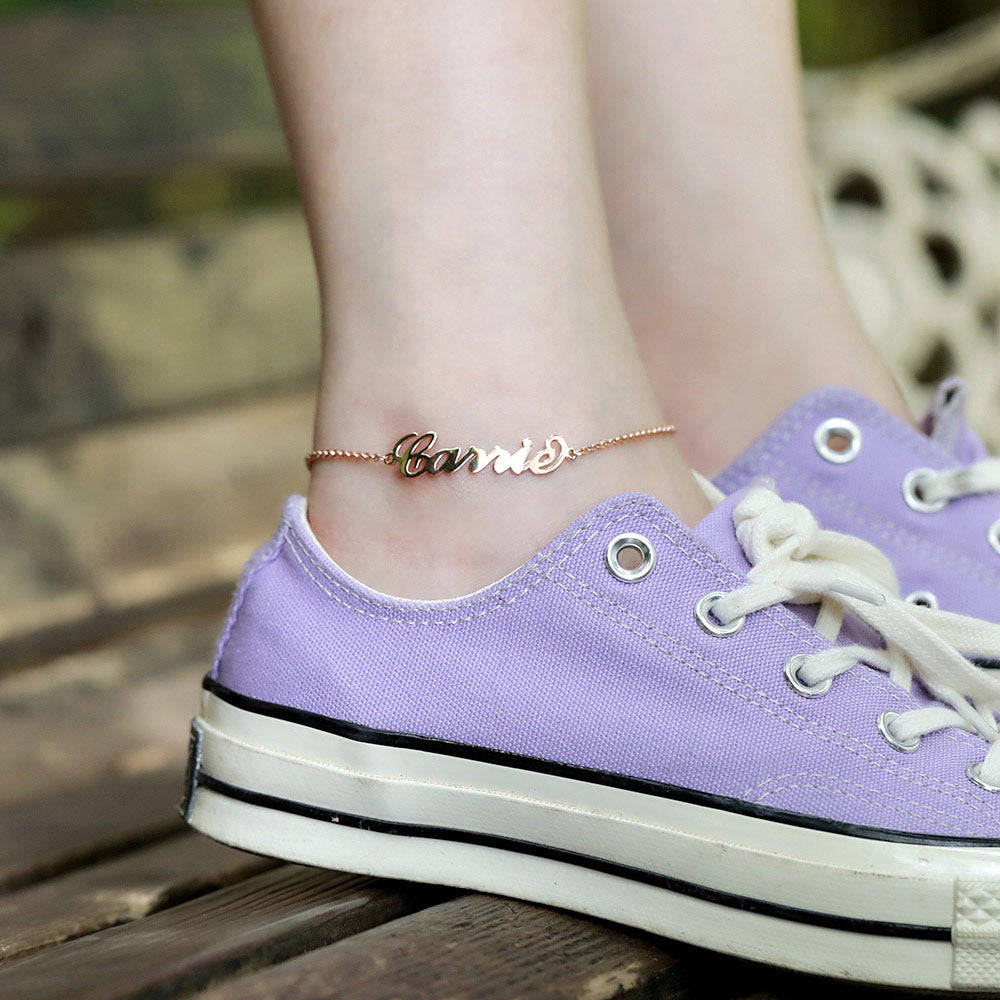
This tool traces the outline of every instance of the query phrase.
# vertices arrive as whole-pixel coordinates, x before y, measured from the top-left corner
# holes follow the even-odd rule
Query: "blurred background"
[[[240,2],[0,0],[0,702],[2,802],[12,802],[110,774],[126,776],[175,767],[183,757],[185,728],[233,580],[251,548],[269,535],[282,498],[304,486],[317,350],[317,305],[305,232],[270,92],[247,12]],[[816,187],[840,271],[865,325],[919,410],[940,377],[959,372],[973,383],[972,421],[996,447],[1000,439],[1000,3],[983,0],[801,0],[799,6]]]

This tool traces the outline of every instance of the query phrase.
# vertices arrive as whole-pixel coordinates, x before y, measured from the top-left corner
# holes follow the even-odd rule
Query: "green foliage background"
[[[797,5],[804,62],[812,66],[832,66],[867,60],[891,50],[909,45],[980,16],[1000,10],[998,0],[799,0]]]

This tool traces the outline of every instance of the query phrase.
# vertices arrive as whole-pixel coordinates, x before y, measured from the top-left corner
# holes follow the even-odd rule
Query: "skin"
[[[590,78],[598,159],[610,226],[617,280],[634,334],[661,403],[677,418],[679,443],[694,467],[709,475],[734,458],[792,401],[821,385],[841,384],[857,389],[908,421],[911,417],[894,382],[855,319],[833,269],[811,186],[793,6],[774,0],[626,0],[592,0],[589,4]]]
[[[315,446],[387,451],[407,431],[437,430],[440,446],[518,447],[525,436],[540,446],[554,432],[576,445],[666,422],[638,355],[616,290],[588,116],[582,8],[559,0],[393,0],[392,4],[357,0],[269,0],[255,4],[256,19],[296,163],[316,259],[323,314],[323,356]],[[451,597],[484,586],[523,563],[573,518],[604,498],[630,488],[650,493],[693,522],[708,509],[673,441],[654,438],[565,464],[550,476],[466,474],[407,480],[373,463],[326,462],[315,467],[309,492],[310,519],[317,536],[337,562],[368,585],[404,597]]]
[[[251,4],[295,163],[309,224],[321,297],[323,354],[314,447],[388,451],[405,432],[438,431],[437,448],[518,448],[527,436],[537,450],[553,432],[575,445],[676,420],[688,458],[707,471],[738,452],[785,404],[815,384],[844,380],[897,409],[902,403],[852,320],[834,279],[808,188],[789,8],[769,0],[639,0],[594,2],[588,12],[573,0],[257,0]],[[565,463],[551,476],[467,473],[408,479],[372,462],[317,463],[309,489],[309,518],[319,539],[342,568],[370,586],[402,597],[455,597],[491,583],[529,558],[568,522],[600,500],[627,489],[651,493],[691,524],[708,510],[675,441],[656,437]]]

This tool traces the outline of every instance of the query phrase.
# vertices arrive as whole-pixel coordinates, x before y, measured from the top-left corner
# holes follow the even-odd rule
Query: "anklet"
[[[414,478],[423,474],[435,475],[454,472],[467,465],[471,473],[476,474],[491,466],[495,473],[511,472],[517,476],[526,470],[536,475],[545,475],[554,471],[566,460],[573,461],[585,455],[631,441],[674,433],[675,425],[662,425],[607,438],[579,448],[570,447],[561,435],[552,435],[546,438],[544,447],[531,457],[532,439],[524,438],[519,449],[511,453],[497,445],[489,452],[472,445],[463,453],[460,447],[434,450],[437,434],[432,431],[422,433],[412,432],[401,437],[390,452],[383,454],[335,449],[313,450],[305,456],[305,463],[310,472],[316,462],[332,460],[378,461],[388,465],[398,464],[400,473],[407,478]]]

